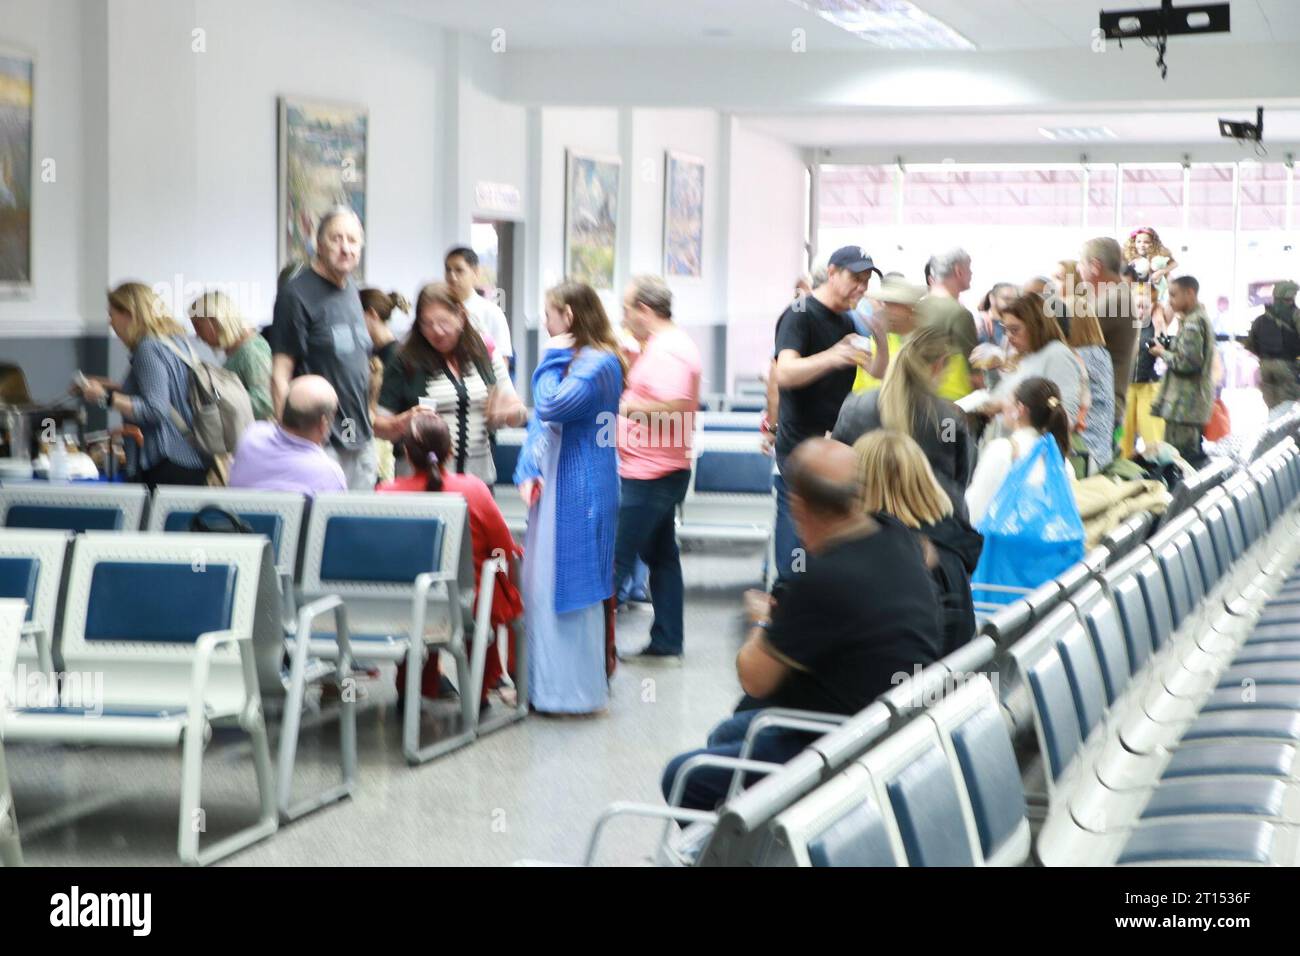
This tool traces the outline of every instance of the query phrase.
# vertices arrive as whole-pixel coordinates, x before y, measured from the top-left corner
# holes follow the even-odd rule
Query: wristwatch
[[[107,409],[111,407],[113,399],[116,393],[116,390],[110,387],[105,389],[103,397],[99,403],[101,408]]]

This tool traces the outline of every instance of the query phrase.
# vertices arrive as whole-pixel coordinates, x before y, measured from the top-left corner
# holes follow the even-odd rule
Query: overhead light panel
[[[1118,139],[1118,135],[1108,127],[1095,127],[1062,126],[1058,127],[1039,127],[1038,133],[1051,141],[1072,143],[1085,142],[1103,142]]]
[[[975,50],[975,45],[951,27],[920,9],[909,0],[789,0],[795,4],[874,45],[891,49],[938,50]]]

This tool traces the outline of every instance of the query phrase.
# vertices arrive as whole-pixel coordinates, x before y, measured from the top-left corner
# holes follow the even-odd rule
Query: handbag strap
[[[193,375],[198,376],[198,367],[201,363],[189,342],[185,342],[188,355],[182,352],[171,336],[159,336],[160,340],[173,354],[177,356]],[[171,422],[178,430],[184,439],[189,440],[192,434],[192,430],[174,406],[169,403],[168,410]],[[212,383],[209,378],[209,389]]]

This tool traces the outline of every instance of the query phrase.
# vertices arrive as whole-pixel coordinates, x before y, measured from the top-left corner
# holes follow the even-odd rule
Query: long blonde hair
[[[865,513],[885,512],[912,529],[935,524],[954,513],[950,498],[937,481],[929,462],[919,445],[907,434],[887,429],[881,429],[864,434],[853,446],[858,458],[859,478],[863,488],[862,506]]]
[[[877,406],[882,426],[909,435],[914,435],[922,415],[934,416],[933,403],[923,401],[924,396],[933,396],[934,390],[931,369],[936,363],[947,358],[951,352],[951,340],[947,333],[937,327],[925,326],[914,332],[890,363],[878,395]]]
[[[214,290],[205,293],[193,301],[188,310],[190,319],[209,319],[215,323],[218,345],[223,349],[228,349],[246,335],[249,329],[233,301],[221,291]]]
[[[130,322],[122,339],[129,350],[134,351],[143,338],[184,335],[184,330],[169,314],[161,298],[149,287],[140,282],[130,281],[121,284],[108,293],[107,300],[110,308],[128,314]]]

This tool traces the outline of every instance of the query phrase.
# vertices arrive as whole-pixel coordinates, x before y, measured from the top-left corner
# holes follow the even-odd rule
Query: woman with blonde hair
[[[536,409],[513,476],[529,509],[522,575],[528,654],[530,702],[542,713],[591,714],[604,710],[608,699],[605,602],[614,592],[614,553],[619,494],[617,443],[609,438],[616,426],[626,366],[611,324],[595,291],[581,282],[565,281],[545,295],[545,327],[551,341],[531,380]]]
[[[884,429],[866,434],[852,446],[858,457],[863,511],[869,515],[884,513],[922,534],[929,545],[927,562],[938,593],[944,643],[941,653],[946,655],[969,641],[975,633],[975,617],[969,577],[978,563],[984,542],[940,485],[922,448],[905,433]]]
[[[832,434],[834,439],[853,446],[862,435],[884,428],[907,434],[920,446],[949,498],[959,503],[958,510],[964,514],[964,494],[973,465],[973,457],[965,414],[952,402],[938,397],[936,390],[945,373],[951,350],[950,338],[942,329],[926,326],[914,332],[894,358],[879,389],[852,395],[844,402]]]
[[[126,442],[128,479],[153,487],[159,484],[182,485],[205,485],[212,460],[185,439],[177,420],[188,430],[193,427],[193,414],[189,399],[189,369],[182,357],[190,352],[182,327],[168,314],[160,298],[144,283],[125,282],[108,293],[109,322],[113,332],[131,352],[130,371],[121,386],[97,377],[78,387],[84,400],[117,412],[126,422],[138,426],[143,436],[140,446]]]
[[[274,417],[270,391],[272,357],[269,343],[258,331],[247,324],[230,298],[220,291],[210,291],[192,301],[189,308],[189,317],[197,337],[212,349],[222,351],[225,356],[224,367],[238,376],[248,393],[255,420],[266,420]]]
[[[422,398],[446,421],[451,432],[452,456],[447,467],[457,474],[473,474],[491,487],[497,477],[489,443],[489,433],[501,427],[524,425],[527,415],[510,379],[504,355],[487,345],[470,321],[464,305],[444,282],[433,282],[421,289],[415,308],[415,322],[400,348],[393,352],[385,365],[374,425],[376,437],[398,442],[409,432],[411,419],[420,412]]]

